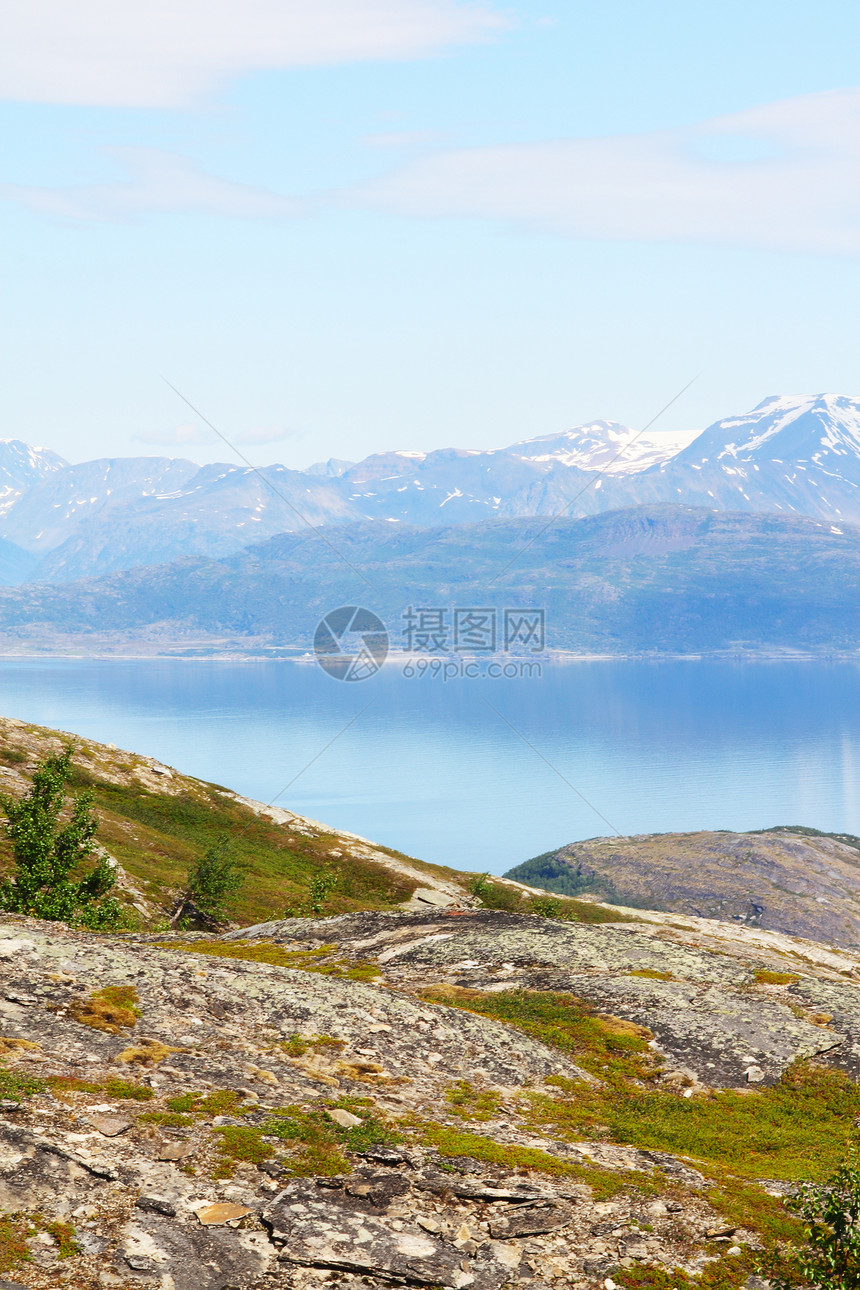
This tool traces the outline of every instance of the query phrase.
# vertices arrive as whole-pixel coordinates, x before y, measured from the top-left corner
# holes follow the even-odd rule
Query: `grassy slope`
[[[246,924],[281,915],[285,907],[306,900],[310,879],[322,869],[337,875],[338,882],[327,903],[327,912],[390,908],[408,899],[419,883],[351,852],[341,835],[311,835],[260,817],[215,785],[177,776],[164,791],[144,787],[135,773],[146,761],[85,740],[77,740],[72,791],[91,790],[100,823],[97,840],[113,854],[149,902],[163,908],[169,906],[172,892],[182,884],[188,868],[224,833],[234,839],[236,854],[247,867],[247,880],[231,906],[235,921]],[[29,777],[36,762],[48,752],[60,750],[61,738],[54,731],[5,723],[0,731],[0,763]],[[440,878],[454,878],[452,871],[416,864]],[[11,854],[4,838],[0,842],[0,859],[7,867]],[[373,849],[397,859],[407,859],[382,848]]]
[[[229,903],[232,920],[244,926],[282,916],[287,908],[305,905],[311,880],[324,870],[338,879],[324,906],[326,915],[365,909],[393,909],[409,899],[417,887],[435,880],[457,885],[465,891],[475,888],[477,875],[419,861],[380,846],[355,843],[338,832],[307,832],[299,821],[296,828],[259,816],[219,786],[176,774],[169,781],[153,782],[148,759],[44,728],[0,720],[0,764],[29,778],[38,762],[70,741],[75,748],[72,792],[91,791],[99,821],[97,840],[115,857],[154,911],[153,922],[163,918],[189,869],[220,836],[228,835],[248,875],[242,888]],[[593,904],[561,900],[544,912],[534,900],[503,884],[479,881],[478,892],[488,907],[547,913],[592,923],[618,918]],[[7,868],[11,860],[10,846],[0,833],[0,868]],[[380,861],[385,857],[408,866],[415,876],[395,872]],[[10,786],[9,778],[0,776],[0,786]]]

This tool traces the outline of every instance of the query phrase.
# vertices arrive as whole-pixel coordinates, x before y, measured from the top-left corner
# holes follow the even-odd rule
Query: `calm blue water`
[[[705,828],[748,829],[789,822],[860,834],[860,665],[769,663],[756,664],[588,662],[544,667],[543,679],[465,681],[407,680],[392,666],[365,683],[336,683],[315,667],[280,662],[16,660],[0,662],[0,712],[149,754],[192,774],[268,802],[294,781],[279,803],[435,863],[496,872],[567,841],[599,835]]]

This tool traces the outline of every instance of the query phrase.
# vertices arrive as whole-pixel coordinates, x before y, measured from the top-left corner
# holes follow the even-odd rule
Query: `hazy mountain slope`
[[[84,522],[104,513],[121,510],[130,503],[178,489],[200,469],[193,462],[168,458],[112,458],[92,461],[55,470],[35,483],[7,510],[3,520],[3,536],[28,550],[40,553],[54,549],[68,538]]]
[[[492,450],[445,449],[428,453],[405,451],[375,454],[358,463],[330,462],[301,472],[274,465],[258,473],[243,466],[217,465],[199,468],[190,462],[160,458],[129,458],[67,466],[54,456],[9,443],[0,455],[0,536],[42,557],[32,579],[61,583],[188,555],[224,556],[265,537],[318,525],[337,525],[368,520],[432,527],[478,522],[494,517],[517,518],[561,514],[575,518],[638,505],[684,504],[734,511],[807,515],[839,523],[860,521],[860,402],[839,395],[770,397],[750,413],[718,421],[683,448],[684,434],[673,443],[641,435],[615,422],[599,421]],[[8,475],[4,518],[4,468]]]
[[[364,603],[387,621],[394,645],[403,645],[402,616],[408,605],[460,605],[533,606],[546,608],[548,648],[601,653],[745,651],[856,651],[860,633],[860,531],[802,519],[663,507],[643,508],[547,525],[545,521],[497,520],[478,525],[433,530],[357,524],[336,530],[337,552],[316,536],[284,535],[220,561],[188,560],[54,588],[30,586],[0,590],[4,648],[210,648],[287,647],[309,650],[317,621],[337,604]]]
[[[691,432],[666,435],[641,434],[617,422],[602,420],[561,432],[549,434],[522,441],[508,447],[504,452],[534,461],[547,461],[578,468],[585,471],[613,474],[635,474],[671,459],[695,437]]]
[[[274,465],[260,472],[229,464],[197,468],[192,462],[162,458],[121,458],[69,466],[51,454],[10,441],[0,453],[0,536],[41,557],[28,576],[34,581],[65,582],[192,555],[225,556],[265,537],[319,525],[352,523],[369,519],[425,526],[478,522],[487,518],[565,514],[574,518],[639,504],[683,503],[727,510],[805,514],[839,521],[860,519],[860,403],[841,396],[768,398],[751,413],[717,422],[687,445],[648,438],[614,422],[600,421],[490,451],[447,449],[429,453],[406,451],[374,455],[355,465],[340,461],[301,472]],[[7,581],[19,581],[19,571],[11,569]]]
[[[38,563],[38,557],[13,543],[0,538],[0,586],[14,586],[24,583],[29,579]]]
[[[568,895],[590,894],[617,904],[720,919],[856,948],[860,947],[860,839],[819,834],[816,830],[772,830],[754,833],[708,832],[591,839],[571,844],[514,867],[506,877]]]
[[[260,471],[213,464],[198,470],[171,492],[136,497],[115,510],[77,522],[69,537],[42,558],[31,577],[34,581],[65,582],[143,565],[158,564],[189,555],[216,557],[230,554],[260,540],[287,531],[308,529],[308,525],[332,524],[360,520],[361,514],[341,499],[328,482],[277,466]]]
[[[67,468],[68,464],[57,454],[47,449],[29,445],[19,440],[0,440],[0,518],[8,511],[21,496],[40,481]]]
[[[749,414],[727,418],[712,425],[669,462],[635,477],[633,484],[637,501],[682,499],[688,505],[709,505],[728,510],[792,513],[855,523],[860,522],[860,401],[833,395],[812,397],[770,397]]]

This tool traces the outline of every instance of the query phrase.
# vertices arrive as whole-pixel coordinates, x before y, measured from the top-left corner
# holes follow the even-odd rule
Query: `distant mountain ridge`
[[[332,530],[335,547],[313,534],[283,534],[218,560],[198,556],[65,585],[0,588],[1,649],[28,652],[235,653],[310,652],[317,622],[336,605],[363,603],[387,623],[394,647],[407,648],[402,619],[408,605],[540,606],[546,610],[546,643],[549,650],[616,656],[683,654],[857,655],[860,646],[860,528],[795,517],[664,506],[635,508],[577,520],[493,519],[479,524],[431,529],[367,522]]]
[[[279,465],[257,470],[231,464],[199,465],[173,458],[121,458],[70,465],[54,454],[13,441],[0,442],[0,538],[14,545],[13,558],[0,560],[0,575],[10,582],[27,580],[60,583],[190,556],[224,557],[275,535],[323,525],[347,525],[371,521],[427,527],[562,513],[574,518],[643,505],[682,505],[728,511],[808,516],[834,523],[860,524],[860,400],[825,393],[817,396],[770,396],[749,413],[720,420],[698,435],[662,439],[640,435],[616,422],[598,421],[494,450],[443,449],[427,453],[406,450],[372,455],[357,464],[334,460],[298,472]]]

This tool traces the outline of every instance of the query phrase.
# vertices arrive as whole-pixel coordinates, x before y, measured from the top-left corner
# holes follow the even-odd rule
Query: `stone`
[[[496,1240],[545,1234],[556,1231],[568,1225],[572,1219],[574,1212],[566,1206],[558,1205],[520,1207],[513,1212],[490,1220],[490,1236]]]
[[[489,1247],[490,1256],[505,1267],[513,1271],[518,1267],[522,1258],[522,1249],[517,1246],[497,1241],[491,1241]]]
[[[417,888],[412,895],[411,900],[420,902],[427,905],[438,907],[447,907],[458,903],[458,897],[452,896],[444,892],[437,889],[423,888]]]
[[[328,1190],[322,1193],[310,1180],[296,1180],[285,1189],[277,1203],[262,1213],[262,1220],[272,1239],[280,1248],[279,1262],[307,1266],[321,1266],[362,1275],[403,1279],[418,1285],[451,1285],[459,1267],[459,1252],[453,1251],[426,1231],[394,1232],[370,1200],[349,1196],[342,1190]]]
[[[161,1197],[146,1195],[141,1195],[135,1202],[135,1208],[139,1209],[145,1212],[157,1213],[171,1217],[175,1217],[176,1213],[176,1208],[171,1202]]]
[[[105,1137],[114,1137],[126,1131],[131,1127],[132,1121],[124,1116],[96,1114],[87,1117],[87,1122],[95,1128]]]
[[[764,1071],[758,1065],[747,1067],[745,1073],[746,1079],[748,1083],[758,1083],[763,1081],[765,1077]]]
[[[156,1149],[156,1160],[167,1162],[182,1160],[193,1148],[193,1144],[186,1140],[167,1140],[159,1145]]]
[[[204,1225],[220,1225],[243,1218],[252,1212],[248,1207],[224,1202],[206,1205],[196,1210],[196,1215],[200,1223]]]
[[[360,1118],[346,1110],[338,1108],[328,1110],[329,1117],[343,1128],[351,1128],[359,1126],[362,1122]]]

